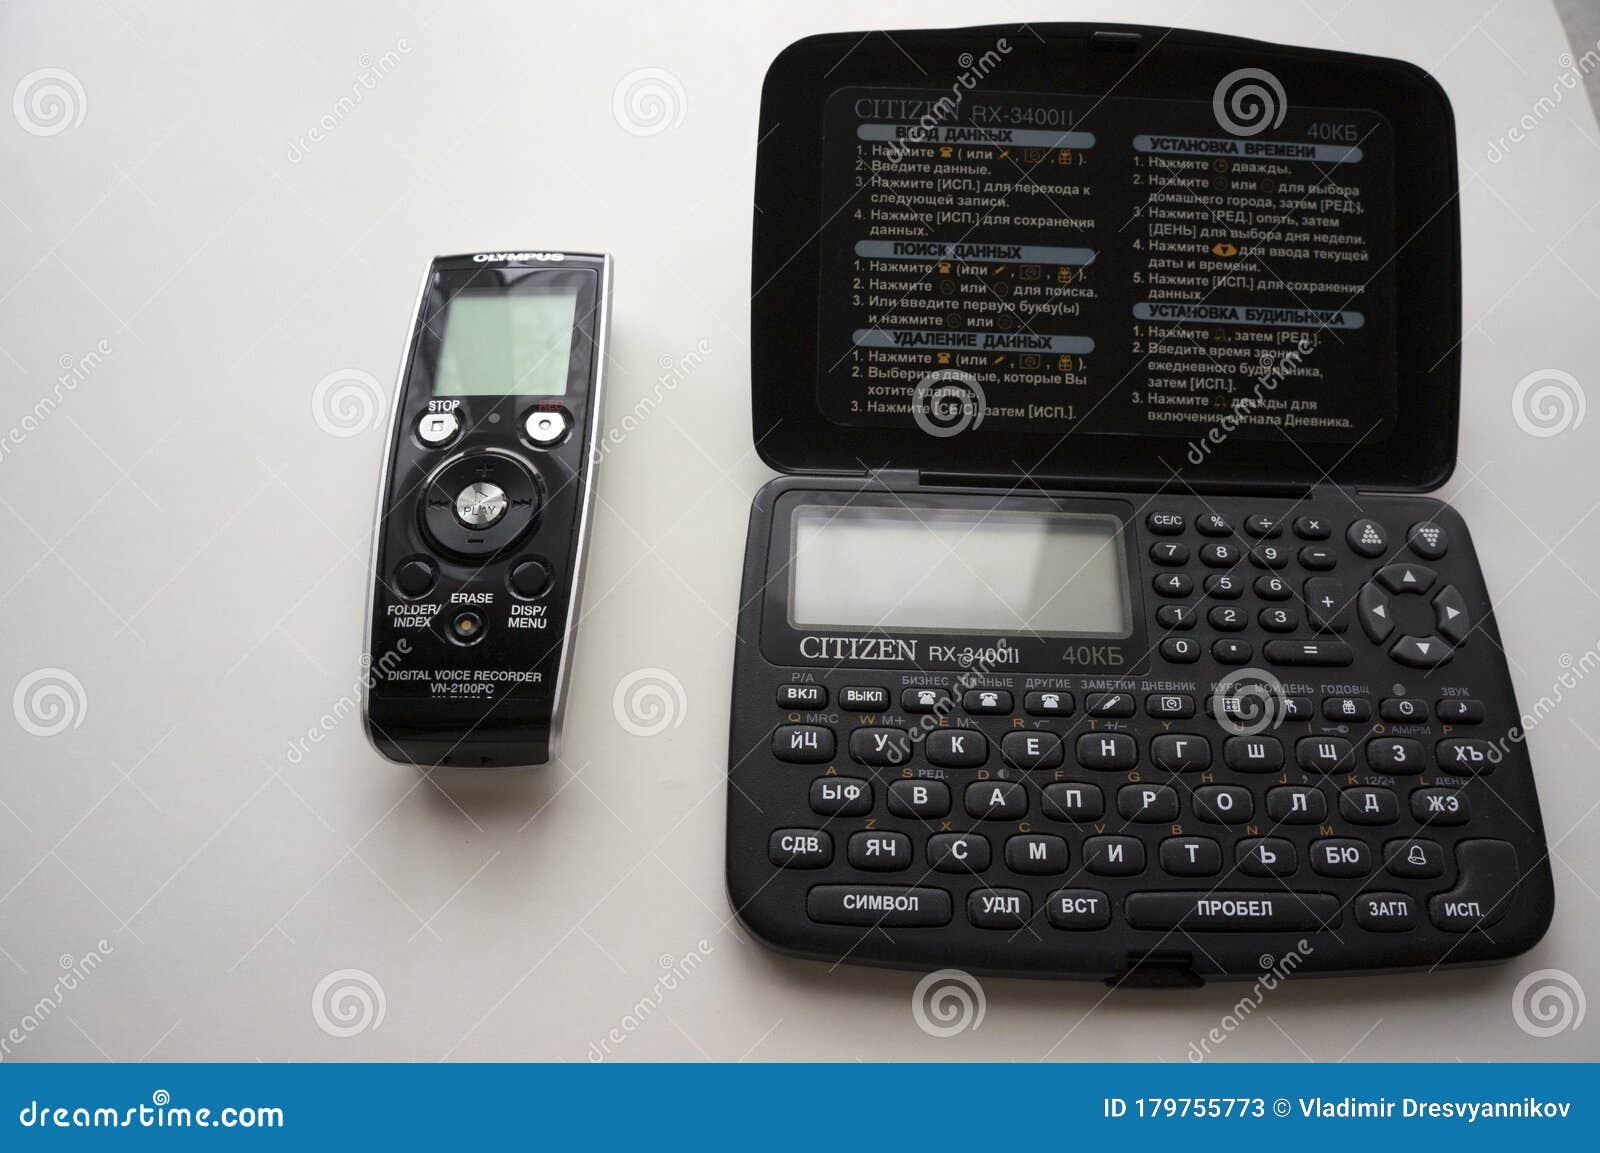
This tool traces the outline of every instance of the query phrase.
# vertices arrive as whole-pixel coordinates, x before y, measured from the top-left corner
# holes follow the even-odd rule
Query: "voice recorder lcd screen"
[[[1131,617],[1120,523],[1115,517],[1087,514],[918,508],[802,506],[793,513],[789,617],[793,626],[940,632],[1121,638],[1131,634]]]
[[[560,395],[566,391],[577,304],[577,289],[559,291],[521,292],[461,292],[447,305],[441,354],[435,380],[435,396]]]

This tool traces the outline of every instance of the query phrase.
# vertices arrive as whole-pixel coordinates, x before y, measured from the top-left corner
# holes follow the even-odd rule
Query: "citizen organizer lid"
[[[790,45],[770,66],[762,92],[755,197],[752,294],[753,432],[762,459],[781,472],[851,472],[894,467],[933,477],[1021,477],[1085,484],[1304,485],[1323,481],[1404,491],[1436,488],[1454,469],[1459,392],[1460,276],[1454,121],[1445,93],[1427,73],[1405,62],[1160,28],[1062,24],[815,36]]]

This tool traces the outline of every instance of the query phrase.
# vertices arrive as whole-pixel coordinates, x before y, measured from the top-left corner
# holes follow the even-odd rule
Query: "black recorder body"
[[[436,257],[425,275],[395,394],[374,535],[364,712],[368,736],[383,756],[415,765],[507,766],[544,763],[556,754],[582,583],[608,322],[611,258],[600,254],[520,251]]]
[[[1304,973],[1346,973],[1492,961],[1529,949],[1552,919],[1553,889],[1535,786],[1490,599],[1466,524],[1428,495],[1453,470],[1459,387],[1459,246],[1453,117],[1437,83],[1410,64],[1165,29],[1041,25],[808,38],[773,63],[762,96],[754,245],[754,424],[762,458],[784,473],[755,497],[745,559],[732,703],[726,866],[731,903],[745,925],[773,948],[801,956],[898,966],[1179,984],[1260,973],[1266,956]],[[1241,82],[1267,110],[1248,124]]]

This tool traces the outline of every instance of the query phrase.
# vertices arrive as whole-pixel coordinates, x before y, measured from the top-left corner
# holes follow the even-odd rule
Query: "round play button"
[[[463,488],[456,497],[455,510],[457,518],[467,527],[480,528],[494,524],[505,514],[508,504],[506,493],[499,485],[485,481],[477,481]]]

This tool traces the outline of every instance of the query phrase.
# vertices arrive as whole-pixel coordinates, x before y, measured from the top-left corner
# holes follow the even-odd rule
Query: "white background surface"
[[[100,948],[102,965],[9,1050],[9,1059],[582,1059],[614,1027],[620,1059],[1182,1059],[1244,990],[1109,993],[1097,985],[986,980],[983,1025],[944,1041],[923,1034],[909,1011],[916,975],[786,961],[753,944],[731,923],[722,883],[726,719],[741,552],[751,494],[769,475],[750,449],[748,349],[749,237],[759,84],[768,61],[791,40],[821,31],[967,24],[1042,17],[1160,23],[1407,58],[1437,74],[1454,102],[1460,136],[1466,327],[1460,467],[1444,492],[1472,525],[1525,709],[1600,637],[1599,413],[1554,437],[1529,436],[1512,417],[1512,389],[1531,371],[1562,368],[1593,393],[1600,310],[1600,133],[1580,89],[1561,89],[1566,40],[1548,3],[1281,3],[599,4],[29,3],[0,6],[0,77],[6,94],[35,69],[65,68],[81,86],[82,123],[39,137],[0,111],[0,428],[20,429],[63,369],[106,342],[100,364],[0,457],[0,686],[7,695],[35,669],[66,669],[84,688],[72,726],[49,738],[0,722],[0,1034],[23,1021],[70,960]],[[372,375],[386,403],[420,272],[431,254],[508,247],[610,249],[618,264],[608,408],[613,425],[654,392],[663,360],[710,350],[605,463],[564,762],[527,776],[422,778],[373,754],[348,708],[358,677],[370,519],[384,433],[331,436],[313,416],[317,383],[344,369]],[[1595,1057],[1600,1021],[1541,1040],[1516,1027],[1511,1002],[1520,977],[1551,966],[1598,992],[1600,683],[1575,688],[1530,741],[1555,859],[1557,919],[1541,946],[1510,965],[1482,970],[1298,983],[1279,991],[1217,1050],[1222,1057],[1296,1060]],[[629,735],[613,719],[613,690],[633,671],[654,666],[683,685],[675,726],[652,738]],[[340,969],[362,969],[382,991],[383,1019],[344,1039],[319,1028],[312,999],[320,980]],[[678,87],[666,130],[636,137],[612,115],[618,81],[638,68],[667,69]],[[706,960],[633,1030],[623,1020],[701,940]],[[1535,128],[1497,164],[1486,154],[1526,113]],[[387,51],[399,62],[369,90],[357,78]],[[335,127],[293,160],[294,143],[330,115]]]

